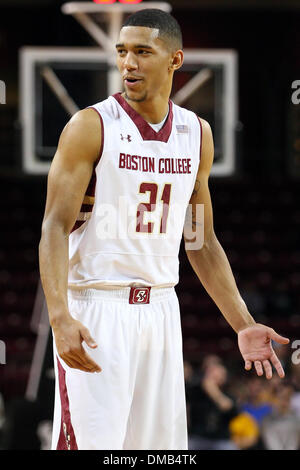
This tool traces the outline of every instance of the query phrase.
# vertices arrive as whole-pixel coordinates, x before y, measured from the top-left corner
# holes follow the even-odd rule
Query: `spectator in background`
[[[260,427],[262,421],[265,416],[271,413],[272,409],[272,400],[269,395],[270,394],[266,395],[267,388],[269,387],[269,384],[264,382],[263,380],[257,377],[251,377],[247,382],[247,394],[245,398],[245,403],[241,404],[241,411],[249,413],[256,421]]]
[[[231,439],[229,428],[229,424],[232,418],[239,415],[234,400],[223,391],[227,378],[227,371],[220,358],[216,356],[208,356],[203,360],[202,371],[199,384],[195,385],[190,384],[187,399],[189,402],[189,449],[197,450],[234,450],[238,448]]]
[[[229,424],[229,428],[232,441],[233,441],[239,450],[256,450],[261,449],[260,436],[260,431],[259,426],[255,418],[247,412],[242,411],[242,406],[246,401],[246,397],[248,397],[247,382],[244,377],[242,377],[238,374],[234,375],[234,368],[230,367],[231,375],[228,389],[229,395],[233,396],[235,401],[236,406],[240,413],[232,419]]]
[[[229,426],[232,441],[233,441],[239,450],[256,450],[258,442],[259,442],[260,434],[259,426],[258,425],[253,417],[247,413],[242,412],[231,420]]]
[[[276,396],[278,402],[274,405],[272,413],[268,415],[263,419],[261,429],[262,437],[266,450],[300,450],[300,418],[295,414],[291,408],[291,401],[294,391],[293,387],[290,383],[286,382],[278,385]]]
[[[264,418],[272,412],[272,408],[275,400],[275,392],[278,385],[277,377],[274,376],[271,381],[261,380],[257,377],[254,377],[247,378],[243,384],[243,392],[239,398],[239,408],[241,413],[250,415],[257,425],[258,433],[255,441],[252,446],[249,446],[249,450],[264,450],[264,444],[261,435],[261,425]]]
[[[291,398],[291,408],[295,415],[297,415],[300,419],[300,365],[298,362],[299,358],[297,357],[296,356],[297,363],[292,363],[290,371],[290,381],[294,388],[294,392]]]

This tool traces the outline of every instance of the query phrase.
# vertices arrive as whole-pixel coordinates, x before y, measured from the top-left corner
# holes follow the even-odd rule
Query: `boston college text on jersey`
[[[142,156],[138,155],[133,155],[122,153],[120,153],[119,160],[119,168],[122,168],[131,170],[147,172],[170,173],[174,174],[178,173],[180,174],[191,173],[191,158],[160,158],[157,160],[153,157]]]

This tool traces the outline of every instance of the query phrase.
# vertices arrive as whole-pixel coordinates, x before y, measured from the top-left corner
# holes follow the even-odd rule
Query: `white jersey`
[[[180,107],[169,101],[169,113],[162,128],[157,132],[130,106],[122,96],[118,93],[92,106],[99,114],[103,137],[102,147],[76,223],[69,237],[69,276],[68,283],[70,289],[81,289],[85,288],[102,289],[108,286],[136,286],[171,287],[177,284],[179,279],[179,251],[187,209],[194,186],[200,160],[202,131],[200,119],[192,112]]]

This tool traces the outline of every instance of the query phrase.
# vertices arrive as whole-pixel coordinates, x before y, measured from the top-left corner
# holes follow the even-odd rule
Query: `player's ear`
[[[184,58],[183,52],[182,50],[178,50],[174,53],[173,53],[172,57],[170,60],[170,70],[173,69],[174,71],[179,69],[182,66]]]

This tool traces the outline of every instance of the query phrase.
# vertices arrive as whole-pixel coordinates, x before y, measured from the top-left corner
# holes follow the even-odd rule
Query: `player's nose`
[[[128,52],[125,57],[123,65],[128,70],[135,70],[138,68],[138,64],[137,59],[134,53],[130,52]]]

